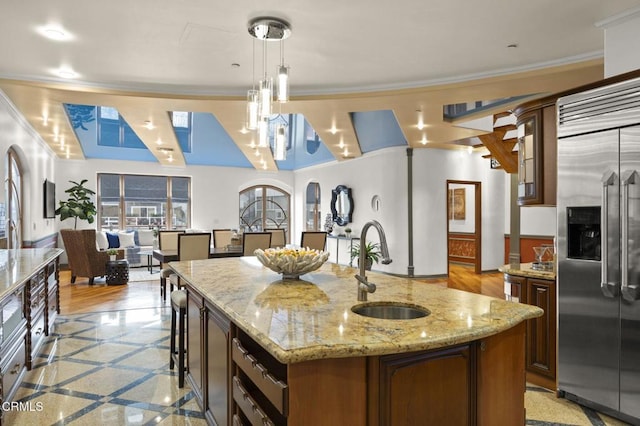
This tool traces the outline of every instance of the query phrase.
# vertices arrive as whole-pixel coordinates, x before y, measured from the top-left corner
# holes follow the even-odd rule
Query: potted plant
[[[370,271],[374,261],[375,262],[378,263],[380,255],[380,247],[378,243],[374,243],[368,242],[365,246],[365,269]],[[357,258],[359,263],[360,250],[361,248],[360,244],[354,244],[351,250],[351,260]]]
[[[115,261],[117,256],[118,250],[112,248],[107,250],[107,254],[109,255],[110,259],[110,261]]]
[[[78,219],[85,220],[89,223],[93,223],[96,212],[96,207],[90,196],[96,193],[90,189],[84,187],[84,185],[87,181],[87,179],[83,179],[80,183],[72,181],[68,181],[74,185],[64,191],[69,195],[68,201],[60,200],[59,204],[60,204],[59,208],[55,210],[55,215],[60,215],[60,220],[65,220],[69,218],[74,218],[74,229],[76,229]]]
[[[346,237],[349,238],[351,237],[352,229],[350,227],[346,227],[344,230]]]

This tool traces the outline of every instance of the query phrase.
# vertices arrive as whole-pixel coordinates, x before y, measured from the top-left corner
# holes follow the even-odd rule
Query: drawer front
[[[235,363],[250,379],[269,400],[280,413],[287,416],[288,392],[288,388],[287,384],[276,378],[252,355],[245,349],[237,338],[234,337],[232,347],[232,358]]]
[[[44,306],[46,298],[46,289],[43,283],[38,284],[37,286],[33,286],[33,281],[30,296],[30,306],[32,314],[40,309]]]
[[[7,363],[1,367],[3,398],[6,398],[12,394],[14,390],[13,388],[18,382],[25,370],[25,343],[24,339],[20,339],[20,344],[15,346],[15,348],[10,351],[14,354]]]
[[[41,313],[36,320],[32,322],[31,331],[31,343],[30,348],[32,356],[33,354],[34,356],[42,343],[45,336],[45,324],[44,315]]]
[[[242,385],[241,381],[237,376],[233,376],[233,396],[234,400],[245,416],[253,426],[274,425],[274,422],[269,419],[269,418],[261,408],[250,395]]]

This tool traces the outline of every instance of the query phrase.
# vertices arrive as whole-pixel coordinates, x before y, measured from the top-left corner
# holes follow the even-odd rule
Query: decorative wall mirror
[[[339,225],[342,226],[346,225],[351,222],[354,205],[351,193],[351,189],[343,185],[339,185],[334,189],[332,191],[331,209],[334,222]]]

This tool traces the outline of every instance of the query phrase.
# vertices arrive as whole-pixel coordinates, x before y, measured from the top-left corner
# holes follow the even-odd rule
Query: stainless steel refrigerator
[[[634,424],[640,424],[640,251],[640,78],[560,98],[557,103],[558,123],[557,249],[558,323],[558,386],[561,395]]]

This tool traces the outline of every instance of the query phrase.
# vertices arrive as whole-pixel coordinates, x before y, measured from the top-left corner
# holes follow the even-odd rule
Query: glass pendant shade
[[[276,128],[276,134],[274,146],[274,160],[281,161],[286,160],[286,148],[287,142],[286,137],[285,126],[279,123]]]
[[[288,102],[289,98],[289,67],[284,65],[279,65],[277,72],[278,77],[277,98],[278,102],[284,103]]]
[[[258,147],[264,148],[269,146],[269,117],[265,118],[260,118],[258,128],[258,136],[259,138]]]
[[[258,128],[259,104],[259,92],[253,89],[248,91],[247,98],[247,113],[246,128],[250,130],[254,130]]]
[[[261,80],[259,86],[259,98],[260,106],[259,115],[261,119],[269,118],[271,114],[271,108],[273,92],[272,87],[273,86],[271,77],[265,77],[265,79]]]

